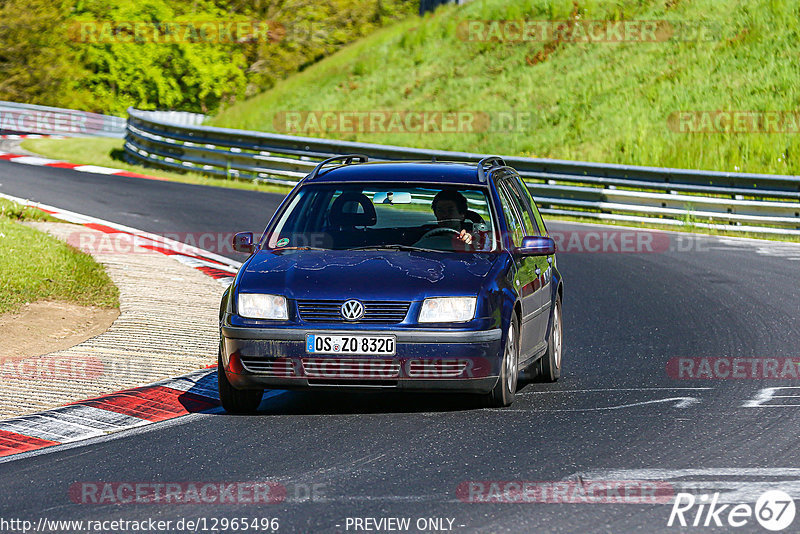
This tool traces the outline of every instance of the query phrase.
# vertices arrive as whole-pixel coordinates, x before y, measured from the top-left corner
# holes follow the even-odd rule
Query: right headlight
[[[477,297],[438,297],[436,298],[428,298],[423,301],[418,321],[421,323],[426,322],[465,322],[474,318]]]
[[[245,293],[239,293],[238,298],[238,313],[243,317],[261,319],[288,320],[288,315],[286,298],[283,296],[267,294]]]

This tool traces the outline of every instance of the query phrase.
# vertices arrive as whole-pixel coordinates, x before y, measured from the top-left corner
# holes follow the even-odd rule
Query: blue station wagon
[[[366,156],[350,155],[326,159],[298,184],[283,201],[257,243],[250,232],[235,234],[234,249],[249,254],[221,301],[218,382],[222,406],[231,414],[257,411],[264,389],[300,389],[335,388],[440,391],[482,396],[487,406],[508,406],[513,402],[519,376],[555,382],[561,374],[562,342],[561,304],[563,283],[556,264],[555,247],[535,203],[517,172],[498,157],[488,157],[476,163],[446,162],[368,162]]]

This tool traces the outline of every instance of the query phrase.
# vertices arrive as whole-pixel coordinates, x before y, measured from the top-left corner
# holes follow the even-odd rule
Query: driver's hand
[[[460,240],[467,244],[471,245],[473,240],[473,236],[468,232],[467,231],[462,229],[460,233],[457,237]]]

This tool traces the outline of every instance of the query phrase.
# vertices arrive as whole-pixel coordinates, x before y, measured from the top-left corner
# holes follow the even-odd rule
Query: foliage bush
[[[278,80],[332,53],[343,45],[363,36],[390,21],[405,17],[414,11],[416,3],[400,0],[333,0],[323,3],[306,0],[259,0],[255,1],[171,0],[2,0],[0,4],[0,99],[122,115],[130,105],[145,109],[166,109],[212,113],[221,106],[258,93],[272,86]],[[275,32],[251,39],[217,40],[188,40],[144,39],[138,43],[123,31],[102,33],[113,22],[118,29],[126,22],[162,23],[169,22],[195,23],[194,28],[207,21],[232,22],[269,21]]]

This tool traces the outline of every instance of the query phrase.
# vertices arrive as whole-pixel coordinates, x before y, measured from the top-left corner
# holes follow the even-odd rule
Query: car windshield
[[[373,184],[309,184],[300,190],[279,220],[265,242],[268,249],[309,248],[339,250],[372,249],[429,250],[459,252],[494,251],[496,247],[494,222],[485,190],[445,186],[411,185],[399,183]]]

